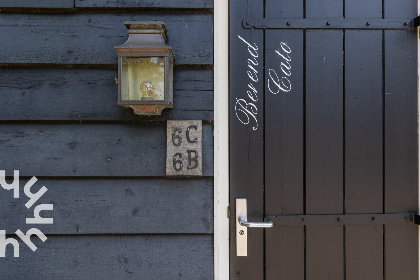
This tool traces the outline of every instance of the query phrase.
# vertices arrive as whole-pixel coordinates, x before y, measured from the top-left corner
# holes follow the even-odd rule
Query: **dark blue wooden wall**
[[[36,237],[31,238],[39,250],[33,252],[20,240],[20,258],[13,258],[12,247],[7,248],[6,258],[0,258],[1,279],[213,279],[213,13],[213,0],[0,0],[0,170],[5,170],[11,181],[14,170],[19,170],[21,177],[21,198],[13,200],[13,193],[0,188],[0,230],[6,230],[10,237],[17,237],[13,234],[18,228],[25,232],[34,225],[25,225],[25,219],[34,213],[23,206],[27,200],[23,192],[23,185],[34,175],[39,179],[33,189],[47,186],[48,190],[39,203],[54,203],[54,212],[42,211],[42,216],[54,218],[54,225],[38,226],[49,238],[44,244]],[[117,58],[113,47],[123,43],[128,36],[123,22],[131,20],[147,21],[154,20],[164,21],[168,30],[168,43],[175,52],[174,85],[174,108],[157,117],[140,117],[117,105]],[[165,177],[166,136],[166,120],[203,120],[203,177],[174,179]]]

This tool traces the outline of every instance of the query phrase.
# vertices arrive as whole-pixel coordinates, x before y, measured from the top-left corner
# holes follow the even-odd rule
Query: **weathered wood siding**
[[[168,119],[175,120],[198,119],[208,120],[213,119],[213,69],[174,68],[174,99],[175,107],[170,110],[164,110],[161,117],[146,118],[135,115],[132,111],[116,105],[116,97],[117,87],[115,80],[117,73],[116,69],[56,69],[0,68],[0,93],[2,104],[8,104],[0,109],[0,120],[99,120],[118,121],[139,120],[164,120]]]
[[[34,225],[25,225],[25,219],[34,214],[23,205],[27,199],[23,192],[23,185],[33,176],[38,177],[37,187],[46,186],[48,190],[39,203],[54,203],[54,211],[41,212],[43,217],[54,217],[54,225],[37,225],[49,238],[44,244],[36,237],[31,238],[39,250],[33,252],[21,241],[19,258],[13,258],[12,246],[7,247],[5,259],[0,264],[3,279],[213,279],[213,27],[213,0],[138,0],[134,1],[92,0],[50,1],[0,0],[0,36],[3,45],[0,54],[0,170],[5,170],[9,180],[13,179],[13,170],[20,170],[21,198],[13,199],[12,192],[1,189],[0,202],[1,228],[13,237],[17,228],[25,232]],[[123,43],[128,35],[123,22],[130,20],[164,20],[168,30],[168,44],[174,48],[174,108],[156,117],[137,116],[130,110],[117,105],[117,57],[113,47]],[[166,138],[166,120],[203,120],[203,178],[169,178],[165,176]]]

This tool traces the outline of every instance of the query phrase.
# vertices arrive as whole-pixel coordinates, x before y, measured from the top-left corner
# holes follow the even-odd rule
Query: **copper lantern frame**
[[[148,22],[142,21],[130,21],[124,23],[128,30],[129,37],[125,43],[119,46],[114,47],[117,53],[118,59],[118,105],[133,109],[135,114],[142,115],[161,115],[162,110],[166,108],[173,108],[173,62],[174,56],[172,48],[166,44],[166,35],[167,31],[164,23],[157,21]],[[144,58],[147,57],[159,57],[164,58],[164,98],[157,100],[122,100],[122,85],[125,81],[122,77],[123,73],[123,58]]]

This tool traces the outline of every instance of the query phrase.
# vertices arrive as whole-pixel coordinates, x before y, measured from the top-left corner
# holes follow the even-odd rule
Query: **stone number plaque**
[[[167,121],[167,146],[166,169],[166,175],[174,176],[178,175],[185,176],[202,176],[202,120],[198,121]]]

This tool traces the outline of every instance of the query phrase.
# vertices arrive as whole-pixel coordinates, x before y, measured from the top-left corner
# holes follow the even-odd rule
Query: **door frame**
[[[229,205],[229,100],[229,67],[228,62],[229,42],[229,1],[225,0],[214,0],[214,280],[225,280],[229,279]],[[418,78],[417,93],[420,97],[419,77],[420,69],[420,28],[418,28]],[[417,14],[420,15],[420,0],[418,0],[418,9]],[[418,113],[420,109],[420,98],[418,98]],[[420,114],[418,114],[418,126],[420,122]],[[419,192],[419,210],[420,208],[420,190]],[[420,247],[419,249],[419,263],[420,261]],[[420,148],[418,158],[420,160]],[[419,265],[419,276],[420,274],[420,263]],[[420,175],[419,177],[419,187],[420,185]],[[420,230],[419,232],[419,241],[420,239]],[[419,126],[418,131],[420,135]]]
[[[228,215],[229,199],[229,96],[228,92],[229,88],[228,54],[229,50],[229,0],[214,0],[214,279],[219,280],[225,280],[229,279],[229,219]]]
[[[417,101],[418,99],[417,110],[418,114],[417,127],[418,135],[420,135],[419,125],[420,121],[420,116],[419,112],[420,108],[420,84],[419,80],[420,66],[420,28],[417,28],[417,36],[418,42],[417,46],[418,52],[418,60],[417,81],[417,97],[418,95]],[[420,15],[420,0],[418,0],[417,3],[417,15]],[[420,278],[420,242],[419,245],[419,251],[418,249],[419,257],[419,280]],[[418,194],[419,213],[418,213],[420,216],[420,192],[419,190]],[[418,149],[418,164],[420,170],[419,159],[420,161],[420,149]],[[420,190],[420,171],[419,174],[419,179],[418,177],[419,183],[419,188]],[[419,233],[419,239],[417,240],[420,240],[420,230]],[[418,142],[418,146],[420,145]]]

